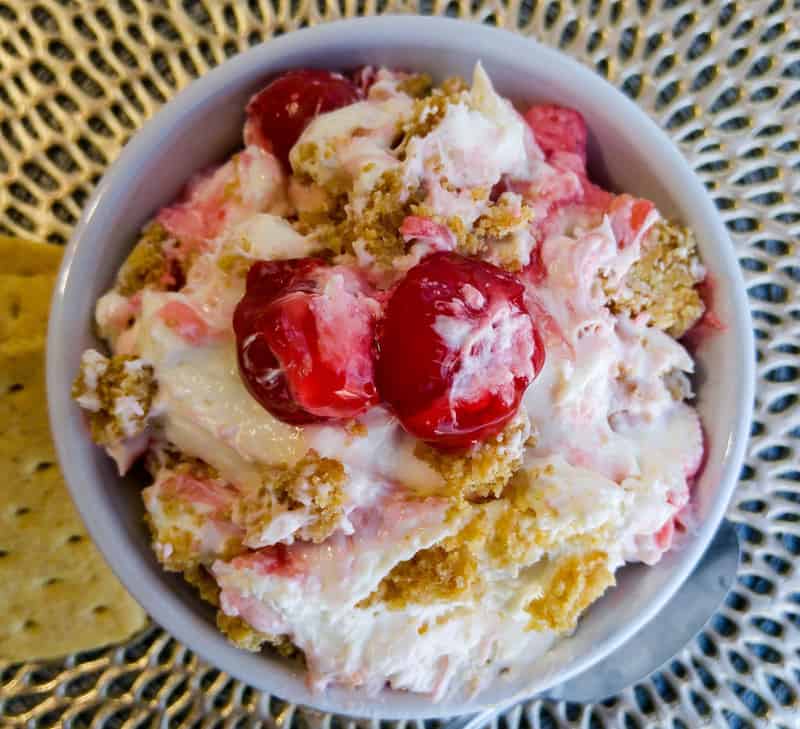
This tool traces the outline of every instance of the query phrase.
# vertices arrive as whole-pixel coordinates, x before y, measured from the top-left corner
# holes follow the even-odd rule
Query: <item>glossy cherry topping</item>
[[[516,412],[525,390],[544,364],[544,346],[524,302],[524,287],[516,277],[488,263],[447,252],[434,253],[410,270],[390,295],[379,330],[379,352],[377,375],[378,391],[410,433],[442,449],[464,448],[499,433]]]
[[[360,274],[347,266],[330,266],[320,259],[305,258],[286,261],[258,261],[248,272],[246,293],[235,309],[234,323],[240,372],[249,391],[258,402],[279,419],[292,424],[306,424],[330,418],[348,418],[362,413],[378,401],[374,380],[374,351],[375,323],[380,307]]]
[[[339,74],[321,70],[306,69],[287,72],[275,79],[250,99],[247,108],[247,123],[245,133],[248,143],[256,143],[273,153],[288,169],[290,151],[308,124],[318,115],[354,103],[363,97],[355,83]]]

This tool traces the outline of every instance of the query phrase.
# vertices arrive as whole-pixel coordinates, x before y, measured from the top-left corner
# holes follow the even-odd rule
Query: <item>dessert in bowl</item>
[[[389,19],[315,29],[305,50],[287,40],[279,68],[258,49],[202,80],[165,110],[168,134],[143,131],[110,174],[75,241],[63,275],[68,298],[73,267],[84,251],[100,211],[137,202],[106,278],[80,304],[109,348],[79,352],[61,331],[53,348],[70,343],[77,401],[87,414],[92,434],[125,473],[138,461],[150,472],[143,500],[156,556],[165,569],[183,574],[216,609],[203,610],[188,589],[165,577],[134,593],[169,628],[230,671],[288,698],[359,713],[425,714],[466,710],[560,681],[600,657],[656,611],[685,576],[711,536],[732,484],[749,398],[720,421],[719,378],[709,374],[714,351],[747,359],[747,318],[724,237],[710,208],[686,168],[648,122],[603,84],[554,54],[517,39],[530,55],[570,70],[559,84],[523,80],[528,63],[504,57],[498,46],[443,61],[442,52],[460,45],[434,43],[436,20],[391,18],[392,29],[408,29],[418,50],[410,69],[397,38],[384,48],[367,29],[389,34]],[[210,150],[183,168],[196,174],[178,196],[179,175],[144,201],[145,167],[159,151],[180,160],[204,128]],[[134,521],[143,511],[131,497],[113,511],[125,517],[124,537],[137,543],[108,554],[124,580],[130,559],[145,561],[146,534]],[[224,127],[202,122],[195,103],[225,93],[225,108],[239,105]],[[604,98],[577,103],[583,84],[609,95],[632,118],[616,129],[602,113]],[[706,373],[696,402],[689,377],[695,363],[679,340],[689,332]],[[241,647],[296,655],[283,661],[274,653],[240,654],[209,634],[214,611],[219,628]],[[619,572],[620,583],[578,624],[581,613],[615,583],[616,570],[627,561],[660,565]],[[343,50],[360,32],[370,37],[355,70]],[[709,269],[716,283],[712,312],[698,290]],[[136,185],[113,185],[127,154]],[[87,438],[85,431],[65,432],[54,404],[53,419],[64,438]],[[662,164],[648,179],[619,171]],[[469,26],[502,46],[508,35]],[[98,520],[96,539],[108,549],[107,523]],[[181,130],[176,109],[193,118],[194,128]],[[90,502],[67,470],[80,507]],[[621,161],[630,132],[641,134]],[[619,609],[620,592],[639,598]],[[677,532],[685,547],[667,553]]]

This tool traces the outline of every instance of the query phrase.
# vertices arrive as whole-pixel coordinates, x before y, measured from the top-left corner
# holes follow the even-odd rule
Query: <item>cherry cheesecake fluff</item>
[[[691,402],[692,357],[681,342],[710,322],[701,295],[705,274],[690,230],[661,216],[651,201],[601,189],[586,172],[587,128],[579,112],[547,103],[516,110],[477,65],[471,82],[368,67],[350,74],[296,69],[271,80],[248,104],[241,149],[217,167],[200,172],[145,227],[110,290],[97,301],[95,325],[108,350],[85,352],[73,390],[93,436],[124,473],[139,463],[150,476],[142,495],[155,554],[166,570],[180,572],[217,611],[218,628],[244,650],[268,648],[304,661],[309,683],[319,691],[332,684],[376,692],[387,686],[440,698],[455,687],[474,690],[573,631],[581,613],[613,584],[615,571],[626,562],[655,563],[691,525],[691,490],[705,454],[702,428]]]

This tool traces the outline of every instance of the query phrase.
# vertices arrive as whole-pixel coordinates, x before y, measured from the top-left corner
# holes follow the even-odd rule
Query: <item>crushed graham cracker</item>
[[[346,470],[339,460],[320,457],[315,451],[310,450],[295,466],[263,466],[261,470],[262,484],[254,494],[245,494],[235,503],[233,515],[234,522],[245,530],[247,543],[258,542],[259,536],[265,532],[276,517],[287,512],[306,511],[311,518],[310,522],[299,529],[297,534],[299,538],[317,543],[322,542],[336,530],[343,515],[344,499],[343,489],[346,479]]]
[[[185,580],[197,590],[201,598],[216,607],[219,607],[219,599],[220,589],[213,577],[203,565],[194,565],[183,570],[183,576]]]
[[[396,565],[381,581],[375,591],[355,606],[364,609],[381,602],[392,609],[402,609],[411,604],[429,604],[453,600],[464,596],[473,591],[480,579],[477,560],[466,542],[456,537],[447,539],[436,545],[419,551],[411,558]]]
[[[425,136],[436,128],[445,116],[450,105],[468,101],[468,83],[461,77],[452,77],[444,80],[440,86],[432,88],[428,94],[416,100],[410,117],[401,126],[402,139],[398,148],[402,160],[407,145],[411,138]]]
[[[302,651],[294,645],[286,635],[272,635],[256,630],[240,617],[227,615],[220,609],[216,617],[217,626],[230,642],[242,649],[252,652],[258,652],[265,644],[269,644],[282,656],[288,658],[303,658]]]
[[[589,552],[566,555],[547,562],[543,566],[544,571],[541,596],[531,601],[526,608],[530,618],[527,628],[536,631],[549,630],[563,633],[574,629],[581,614],[587,607],[604,593],[607,588],[615,585],[615,578],[608,564],[608,554],[598,550]]]
[[[549,464],[540,468],[527,468],[518,470],[509,481],[500,499],[493,506],[492,518],[484,528],[487,552],[494,565],[500,567],[524,566],[539,558],[543,554],[567,547],[574,551],[587,551],[609,542],[612,538],[609,527],[601,526],[588,530],[581,524],[574,524],[570,529],[554,531],[553,524],[559,520],[559,513],[550,504],[547,497],[550,489],[558,487],[546,482],[553,474],[553,466]]]
[[[433,88],[433,82],[431,76],[426,73],[420,73],[418,74],[411,74],[397,84],[397,90],[413,98],[420,99],[430,94]]]
[[[695,238],[692,232],[684,226],[668,221],[659,221],[643,242],[641,256],[633,265],[616,291],[605,291],[609,297],[609,305],[613,314],[626,313],[633,317],[643,313],[648,314],[652,324],[677,339],[687,332],[700,318],[704,311],[704,305],[696,286],[701,280],[701,267]]]
[[[208,486],[216,488],[221,495],[227,495],[231,505],[236,495],[235,488],[222,479],[216,469],[201,460],[165,451],[159,459],[153,458],[146,465],[157,481],[143,491],[143,498],[147,509],[145,518],[151,533],[154,549],[159,560],[167,570],[183,572],[186,579],[200,590],[205,599],[211,600],[202,593],[213,589],[213,584],[203,584],[202,567],[217,558],[230,559],[244,551],[241,537],[234,532],[229,533],[222,543],[217,545],[214,553],[203,554],[198,538],[211,519],[223,525],[231,521],[231,506],[213,508],[201,502],[196,503],[169,488],[173,477],[187,476],[198,481],[209,482]]]
[[[225,541],[220,551],[212,555],[202,555],[195,532],[170,523],[169,525],[158,525],[150,513],[146,513],[144,518],[150,530],[154,551],[159,561],[167,571],[186,573],[213,559],[229,560],[242,553],[243,547],[240,538],[231,537]],[[164,505],[164,514],[171,521],[184,518],[194,529],[198,530],[202,528],[204,517],[194,509],[190,503],[181,500],[168,498]]]
[[[398,230],[404,219],[411,215],[427,217],[450,228],[457,241],[457,250],[464,255],[484,255],[490,246],[496,248],[497,263],[510,271],[519,271],[524,264],[516,253],[516,246],[506,244],[528,227],[533,217],[533,209],[513,193],[505,193],[496,201],[490,200],[491,190],[484,188],[461,190],[454,187],[444,175],[439,175],[438,184],[452,193],[469,196],[485,210],[469,228],[459,217],[442,218],[424,204],[426,192],[422,184],[409,188],[403,178],[402,168],[396,167],[383,172],[366,198],[354,209],[346,180],[334,180],[326,184],[327,202],[324,210],[300,211],[296,227],[300,233],[312,236],[334,255],[355,254],[360,258],[366,257],[380,268],[390,268],[394,260],[407,252],[407,244]],[[416,100],[411,115],[401,126],[401,140],[393,152],[402,163],[411,140],[423,137],[433,131],[445,116],[450,105],[469,102],[468,86],[463,79],[449,79],[424,97]],[[321,152],[312,143],[308,149],[297,148],[298,163],[315,161]],[[441,171],[441,160],[429,159],[426,163],[431,172]]]
[[[222,633],[225,634],[229,641],[241,649],[252,652],[258,652],[264,643],[270,642],[272,636],[254,629],[240,617],[229,616],[220,610],[217,613],[217,626]]]
[[[157,391],[153,367],[142,360],[129,355],[115,355],[109,358],[94,350],[85,350],[81,360],[81,368],[72,388],[72,396],[87,414],[93,440],[99,444],[111,444],[144,432],[152,403]]]
[[[117,278],[117,288],[122,296],[130,296],[145,288],[162,289],[168,270],[169,265],[164,250],[164,244],[168,239],[168,234],[165,228],[157,221],[153,221],[144,227],[140,238],[120,269]]]
[[[495,201],[490,201],[488,191],[480,188],[476,188],[470,191],[476,202],[482,203],[485,210],[475,221],[469,229],[459,217],[452,217],[442,220],[435,216],[436,221],[445,223],[455,235],[457,242],[456,248],[461,255],[488,257],[497,265],[513,273],[519,272],[527,262],[518,255],[517,246],[513,245],[516,236],[525,234],[535,216],[532,206],[522,201],[519,195],[512,193],[504,193]]]
[[[501,433],[465,453],[449,453],[440,451],[422,442],[415,446],[415,456],[425,462],[441,475],[445,484],[446,495],[473,501],[499,497],[511,477],[520,467],[526,442],[530,435],[530,422],[526,409],[520,408],[517,414]]]
[[[299,232],[312,236],[323,246],[335,254],[354,253],[356,245],[380,265],[391,266],[393,260],[405,253],[406,244],[398,229],[407,215],[424,214],[421,204],[423,194],[421,188],[409,193],[405,190],[399,170],[391,169],[383,173],[369,195],[362,209],[356,213],[341,196],[333,198],[340,207],[333,214],[330,210],[322,218],[317,214],[300,214]]]

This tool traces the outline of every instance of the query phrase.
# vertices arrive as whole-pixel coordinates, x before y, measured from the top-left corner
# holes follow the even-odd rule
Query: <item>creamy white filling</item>
[[[313,684],[319,689],[334,681],[343,685],[364,686],[371,692],[378,692],[388,680],[394,688],[426,692],[440,698],[452,682],[475,681],[474,689],[488,676],[481,668],[492,660],[495,671],[523,655],[528,658],[545,649],[553,640],[552,634],[526,632],[527,617],[521,595],[538,595],[537,573],[531,572],[523,580],[507,579],[493,583],[493,589],[479,601],[472,597],[435,605],[413,605],[397,610],[378,603],[368,606],[355,606],[370,593],[392,565],[457,530],[461,523],[444,519],[446,503],[433,501],[407,508],[390,492],[377,510],[360,522],[353,537],[337,536],[320,546],[296,545],[288,549],[277,565],[269,552],[228,563],[216,562],[212,569],[222,589],[221,602],[227,614],[244,616],[262,630],[287,633],[305,652]]]
[[[358,210],[383,173],[400,165],[390,149],[403,119],[411,112],[413,100],[405,94],[394,93],[390,95],[376,94],[377,98],[371,98],[318,116],[305,129],[290,153],[290,159],[293,170],[310,176],[314,182],[324,187],[346,187],[351,191],[350,204]]]
[[[341,460],[353,474],[362,474],[360,482],[365,490],[363,497],[354,496],[355,500],[368,497],[366,491],[372,481],[397,483],[415,492],[424,494],[434,491],[442,485],[441,477],[426,464],[413,454],[418,441],[405,432],[394,417],[380,406],[372,409],[358,420],[366,427],[366,434],[354,435],[335,424],[328,424],[309,426],[304,429],[305,442],[322,456]]]
[[[147,291],[142,298],[142,325],[139,332],[138,349],[153,367],[159,390],[153,409],[158,414],[166,438],[187,454],[207,461],[234,483],[253,482],[256,463],[294,463],[306,452],[301,429],[285,424],[275,418],[256,402],[247,391],[239,374],[234,341],[231,337],[202,344],[192,344],[171,331],[158,316],[158,311],[169,298],[169,294]]]
[[[348,472],[346,513],[338,533],[321,546],[295,543],[288,547],[294,571],[281,572],[259,556],[214,565],[225,611],[268,633],[287,633],[306,652],[313,682],[320,687],[333,681],[377,691],[385,684],[440,696],[452,682],[482,681],[481,665],[492,658],[497,666],[544,652],[554,637],[525,631],[524,601],[541,592],[541,576],[535,568],[494,572],[486,599],[390,610],[382,605],[354,608],[398,562],[456,532],[460,523],[445,519],[445,507],[433,500],[411,509],[397,496],[400,486],[418,497],[442,486],[441,477],[413,454],[417,444],[381,406],[359,418],[367,434],[358,434],[333,423],[296,428],[277,421],[249,395],[239,375],[230,321],[244,284],[223,275],[218,264],[224,251],[251,258],[283,259],[310,255],[315,246],[277,215],[288,209],[282,172],[272,156],[248,148],[236,164],[229,163],[207,187],[214,198],[223,181],[236,181],[240,196],[229,201],[234,214],[190,270],[186,288],[179,295],[144,291],[137,323],[128,330],[132,301],[113,292],[98,300],[97,319],[103,335],[152,364],[160,390],[153,408],[161,435],[183,452],[211,463],[226,479],[247,490],[260,485],[259,464],[297,462],[309,448],[343,462]],[[688,481],[702,456],[702,434],[696,412],[674,400],[670,389],[693,365],[682,345],[642,322],[613,317],[604,306],[599,277],[619,281],[639,254],[639,240],[619,251],[609,220],[571,211],[558,218],[541,251],[549,276],[530,290],[533,317],[546,339],[546,366],[524,397],[536,444],[526,450],[524,468],[541,475],[530,486],[547,505],[536,526],[566,542],[577,535],[596,534],[613,567],[624,561],[656,562],[663,550],[652,536],[688,502]],[[446,218],[455,214],[469,226],[485,210],[480,202],[443,188],[440,176],[462,188],[491,187],[505,174],[530,182],[530,195],[566,195],[581,184],[576,174],[547,165],[519,113],[495,92],[482,68],[476,69],[471,90],[428,136],[411,142],[401,164],[390,149],[398,124],[411,110],[411,100],[386,79],[376,84],[367,101],[316,117],[292,151],[292,164],[321,184],[347,183],[355,210],[385,170],[398,168],[410,189],[423,183],[433,212]],[[468,399],[498,368],[492,366],[514,345],[525,317],[503,316],[477,332],[456,316],[442,314],[435,329],[451,349],[468,353],[455,387],[459,399]],[[172,300],[188,304],[208,327],[209,336],[188,342],[158,318],[159,309]],[[308,521],[307,511],[280,514],[252,545],[288,542]],[[509,254],[526,264],[533,241],[528,230],[496,247],[497,260]],[[159,500],[150,492],[145,504],[159,524],[167,523]],[[204,559],[222,547],[204,532],[200,536]],[[479,291],[465,291],[464,303],[476,309],[483,305]],[[316,195],[319,188],[294,191],[293,201]],[[342,295],[342,281],[331,280],[329,296]],[[300,154],[304,143],[313,143],[318,151],[309,158]],[[401,265],[409,267],[427,248],[419,247]],[[133,452],[111,454],[126,461]]]
[[[298,233],[284,218],[269,213],[257,213],[242,221],[223,236],[222,246],[229,246],[230,252],[254,260],[285,260],[310,256],[317,250],[317,246],[311,239]]]

